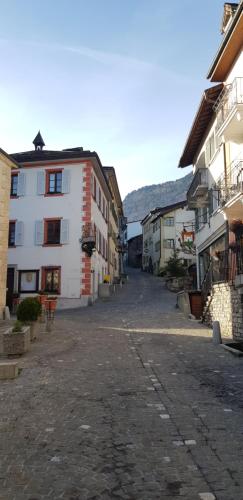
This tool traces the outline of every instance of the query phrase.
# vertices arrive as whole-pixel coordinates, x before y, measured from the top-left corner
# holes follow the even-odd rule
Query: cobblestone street
[[[174,498],[213,500],[243,500],[243,361],[211,343],[211,332],[194,321],[186,320],[175,307],[176,296],[166,290],[161,279],[134,270],[127,284],[112,297],[85,309],[57,313],[54,332],[42,334],[42,338],[34,343],[30,352],[20,360],[21,374],[17,379],[0,383],[0,500],[41,500],[45,499],[88,500],[148,500]]]

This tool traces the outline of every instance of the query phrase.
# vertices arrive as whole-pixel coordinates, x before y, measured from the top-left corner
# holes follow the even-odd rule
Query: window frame
[[[9,220],[9,224],[8,237],[8,248],[15,248],[16,246],[15,242],[16,234],[16,220]],[[10,228],[11,225],[14,225],[14,243],[12,244],[10,244],[10,237],[11,233]]]
[[[10,197],[14,199],[18,198],[18,179],[19,173],[13,172],[15,173],[11,173],[11,178],[10,193]],[[13,187],[13,182],[12,182],[14,178],[16,179],[17,177],[16,193],[13,193],[12,189]]]
[[[41,290],[45,292],[47,292],[51,294],[60,295],[61,293],[61,266],[42,266],[41,271]],[[46,276],[48,272],[52,271],[56,271],[57,270],[58,272],[58,287],[57,291],[51,290],[47,290],[45,285],[46,283]]]
[[[175,248],[175,240],[172,238],[165,238],[163,241],[163,248],[171,250],[174,250]],[[171,243],[169,246],[167,243],[169,242],[173,242],[172,246]]]
[[[59,169],[46,169],[45,172],[46,177],[45,178],[45,196],[63,196],[62,189],[62,181],[63,169],[61,168],[57,168]],[[50,190],[50,175],[51,175],[53,174],[56,176],[56,174],[61,174],[61,191],[56,191],[56,190],[52,192]],[[56,186],[56,178],[55,179],[55,188]]]
[[[53,247],[58,246],[62,246],[61,241],[61,222],[62,218],[58,218],[53,217],[55,218],[50,218],[44,219],[44,239],[43,246],[48,246]],[[59,243],[52,243],[47,241],[48,233],[48,223],[59,222]]]
[[[164,226],[169,227],[173,227],[175,224],[175,217],[171,216],[167,216],[169,217],[164,217]],[[171,222],[172,220],[172,224]],[[168,222],[170,223],[167,223]]]
[[[28,293],[32,294],[38,292],[39,290],[39,270],[35,269],[30,269],[32,270],[19,270],[18,273],[18,292],[20,293],[24,293],[28,294]],[[36,273],[36,285],[34,290],[22,290],[21,287],[21,277],[23,273]]]

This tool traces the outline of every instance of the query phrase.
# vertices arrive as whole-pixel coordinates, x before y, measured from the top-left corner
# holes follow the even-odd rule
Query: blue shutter
[[[62,173],[62,193],[69,193],[70,191],[70,171],[68,170],[63,170]]]
[[[23,196],[25,195],[26,181],[26,174],[24,172],[20,172],[18,175],[17,195],[18,196]]]
[[[61,230],[60,243],[63,244],[68,244],[69,242],[69,221],[64,219],[62,219],[61,222]]]
[[[40,171],[38,172],[37,173],[37,194],[40,195],[44,195],[45,193],[45,171]]]
[[[44,225],[43,221],[36,221],[35,224],[35,244],[38,245],[42,245],[44,242]]]
[[[17,221],[15,227],[15,244],[16,246],[20,246],[23,245],[24,241],[24,223],[21,221]]]

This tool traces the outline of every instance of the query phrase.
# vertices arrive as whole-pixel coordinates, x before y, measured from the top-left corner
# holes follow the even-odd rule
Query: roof
[[[241,0],[239,4],[236,9],[233,7],[237,4],[230,4],[233,8],[233,15],[232,20],[228,28],[225,33],[224,37],[217,53],[209,70],[207,77],[209,79],[213,82],[221,82],[225,80],[230,70],[235,59],[239,53],[242,49],[243,41],[243,1]]]
[[[117,205],[119,209],[122,209],[122,202],[121,198],[118,184],[116,174],[115,168],[113,167],[109,167],[105,166],[104,165],[103,170],[108,180],[110,179],[113,186],[112,186],[114,190],[114,195],[116,199]]]
[[[12,166],[14,166],[18,168],[19,168],[19,165],[16,160],[12,158],[12,156],[7,153],[2,149],[0,147],[0,155],[4,156],[8,161],[8,162],[12,164]]]
[[[53,150],[34,150],[16,153],[11,154],[11,157],[18,161],[22,163],[31,163],[33,162],[61,160],[68,159],[83,159],[87,158],[96,157],[101,164],[99,157],[96,152],[85,151],[81,148],[72,148],[74,149],[57,150],[59,151]]]
[[[182,168],[193,164],[194,157],[196,155],[205,133],[209,125],[214,114],[213,106],[223,88],[223,84],[221,83],[204,91],[198,110],[195,117],[181,157],[178,166]]]
[[[90,150],[85,151],[80,147],[76,148],[73,148],[61,150],[42,150],[40,149],[11,154],[11,158],[12,158],[21,165],[32,164],[36,162],[40,163],[45,162],[53,161],[71,160],[76,159],[81,161],[87,159],[93,160],[100,177],[109,197],[111,197],[111,193],[108,182],[106,177],[99,157],[97,153],[89,151]]]
[[[155,222],[159,217],[163,216],[172,211],[176,209],[181,208],[187,205],[187,200],[181,200],[181,201],[162,207],[157,207],[149,212],[144,218],[141,222],[141,225],[144,225],[146,221],[150,219],[148,218],[151,218],[151,222]]]

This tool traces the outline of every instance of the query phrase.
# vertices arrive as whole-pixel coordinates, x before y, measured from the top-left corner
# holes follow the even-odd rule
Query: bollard
[[[221,334],[220,325],[219,321],[213,321],[213,344],[216,345],[220,344],[222,343]]]

